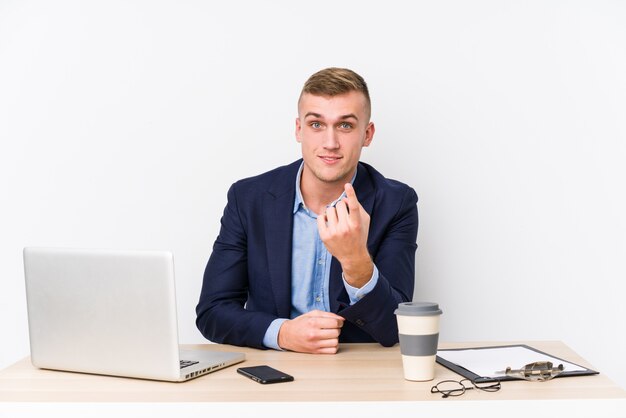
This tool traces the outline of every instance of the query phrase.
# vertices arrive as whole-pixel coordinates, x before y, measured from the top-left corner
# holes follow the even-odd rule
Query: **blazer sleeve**
[[[267,329],[276,316],[265,312],[252,312],[245,309],[249,287],[248,274],[247,235],[245,226],[240,215],[237,196],[237,182],[228,190],[228,201],[221,222],[221,228],[205,270],[200,298],[196,310],[197,317],[196,324],[201,333],[210,341],[227,344],[263,348],[263,337]]]
[[[398,342],[398,333],[397,322],[394,312],[399,303],[412,300],[415,278],[415,255],[417,247],[416,243],[418,226],[417,196],[413,188],[407,188],[397,211],[381,235],[379,245],[375,248],[370,248],[370,253],[379,271],[379,279],[374,289],[359,301],[349,306],[344,305],[339,314],[368,334],[383,346],[392,346]]]

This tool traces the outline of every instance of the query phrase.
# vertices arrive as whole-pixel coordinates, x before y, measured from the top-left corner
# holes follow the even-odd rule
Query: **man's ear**
[[[295,134],[297,142],[300,143],[301,141],[301,135],[300,137],[301,131],[301,124],[298,116],[295,121]]]
[[[371,143],[373,139],[375,131],[375,126],[373,122],[369,122],[367,129],[366,127],[365,135],[365,139],[363,145],[363,147],[368,147]]]

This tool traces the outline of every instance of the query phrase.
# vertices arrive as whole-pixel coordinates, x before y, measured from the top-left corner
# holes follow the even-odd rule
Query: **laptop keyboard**
[[[197,364],[200,362],[196,361],[180,360],[180,368],[183,369],[183,368],[191,366],[195,364]]]

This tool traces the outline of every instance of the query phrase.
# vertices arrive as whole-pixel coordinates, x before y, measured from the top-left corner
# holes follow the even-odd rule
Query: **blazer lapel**
[[[291,312],[291,270],[293,215],[293,207],[295,196],[295,179],[301,160],[288,166],[278,173],[275,181],[265,195],[263,208],[264,212],[263,218],[265,230],[267,262],[270,275],[270,280],[275,300],[278,316],[284,318],[290,318]]]
[[[344,308],[348,306],[350,302],[342,278],[342,271],[341,266],[337,259],[332,257],[329,282],[329,291],[330,307],[332,312],[339,312]],[[357,167],[357,175],[353,185],[358,199],[361,205],[368,214],[372,217],[372,212],[374,205],[375,190],[369,174],[363,165],[359,163]]]

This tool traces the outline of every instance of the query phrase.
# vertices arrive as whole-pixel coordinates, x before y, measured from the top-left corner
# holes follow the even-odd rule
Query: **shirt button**
[[[318,261],[318,264],[323,265],[324,263],[324,261],[321,257]]]
[[[362,319],[358,319],[354,322],[358,325],[361,326],[361,327],[365,325],[364,321],[360,320]]]
[[[319,296],[315,298],[316,302],[320,302],[321,300],[321,299]]]

